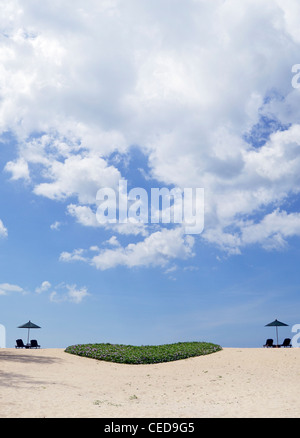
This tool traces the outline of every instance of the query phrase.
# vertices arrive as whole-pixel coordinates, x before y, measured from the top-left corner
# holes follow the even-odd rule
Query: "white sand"
[[[151,365],[128,365],[109,363],[67,354],[61,349],[20,350],[14,349],[0,349],[0,418],[16,417],[27,418],[50,417],[54,418],[89,417],[120,418],[182,418],[225,417],[300,417],[300,349],[245,349],[227,348],[219,352],[205,356],[167,363]]]

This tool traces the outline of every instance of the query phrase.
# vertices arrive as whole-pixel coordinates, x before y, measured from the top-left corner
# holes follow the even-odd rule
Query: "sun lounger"
[[[40,348],[40,345],[38,345],[37,340],[31,340],[30,343],[30,348]]]
[[[269,347],[274,347],[273,343],[273,339],[267,339],[266,344],[262,346],[264,347],[271,348]]]
[[[286,338],[286,340],[285,338],[283,344],[280,345],[280,347],[292,347],[291,340],[290,338]]]
[[[16,342],[16,344],[15,348],[29,348],[26,344],[25,346],[23,342],[22,339],[17,339]]]

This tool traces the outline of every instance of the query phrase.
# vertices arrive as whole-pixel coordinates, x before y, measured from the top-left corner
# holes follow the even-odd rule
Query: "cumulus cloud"
[[[96,227],[101,227],[107,230],[121,234],[128,235],[140,235],[144,236],[148,235],[147,224],[142,222],[136,223],[118,223],[109,224],[111,223],[100,224],[96,216],[96,207],[92,208],[91,206],[85,205],[69,204],[67,207],[67,213],[75,218],[78,223],[84,226],[98,228]]]
[[[53,181],[45,183],[40,183],[33,189],[37,195],[41,195],[53,199],[61,200],[76,195],[80,203],[95,203],[96,193],[101,186],[108,187],[115,187],[120,179],[120,175],[116,168],[107,166],[105,160],[96,156],[82,156],[77,155],[67,158],[64,162],[56,161],[52,162],[50,167],[48,168],[46,176]]]
[[[50,301],[59,303],[60,302],[66,302],[64,301],[71,302],[77,304],[81,303],[83,299],[89,295],[90,295],[88,292],[86,287],[84,287],[78,288],[76,284],[71,285],[67,284],[64,284],[56,288],[60,291],[56,290],[52,291],[50,295]]]
[[[120,245],[120,244],[116,236],[112,236],[111,238],[107,240],[107,244],[108,244],[115,247],[119,247]]]
[[[75,284],[61,283],[52,287],[51,283],[48,281],[44,281],[40,286],[35,289],[35,292],[39,294],[48,292],[47,294],[51,302],[59,303],[62,302],[69,302],[77,304],[81,303],[84,298],[90,295],[86,287],[79,287]]]
[[[39,294],[43,293],[47,293],[50,301],[59,303],[60,302],[68,302],[72,303],[79,304],[90,294],[85,286],[79,288],[76,284],[72,284],[62,283],[57,285],[53,287],[49,281],[43,281],[40,286],[36,287],[35,293]],[[28,294],[28,292],[22,287],[18,285],[9,283],[2,283],[0,286],[0,295],[8,295],[13,293]]]
[[[37,7],[32,0],[25,2],[14,0],[10,5],[1,0],[3,11],[0,23],[4,42],[0,49],[1,71],[0,131],[12,131],[18,142],[17,157],[7,163],[5,168],[13,180],[22,180],[30,184],[34,193],[54,201],[67,202],[66,211],[83,226],[100,227],[95,217],[96,193],[100,187],[116,187],[123,174],[109,158],[112,153],[130,154],[131,145],[138,145],[147,156],[149,167],[148,176],[165,185],[183,187],[203,187],[205,191],[205,229],[199,238],[228,252],[238,254],[248,245],[257,243],[266,248],[281,248],[289,238],[298,235],[298,215],[287,211],[286,202],[290,196],[299,195],[300,156],[299,91],[291,86],[291,66],[299,61],[300,36],[298,24],[300,13],[297,1],[221,0],[210,2],[187,0],[183,6],[180,0],[146,1],[129,0],[126,4],[115,0],[100,2],[93,0],[87,5],[80,0],[63,3],[47,0]],[[113,233],[142,235],[146,238],[138,243],[106,250],[88,258],[89,262],[100,269],[121,265],[130,266],[147,266],[174,257],[166,248],[173,248],[174,256],[191,255],[187,238],[172,230],[178,241],[178,247],[172,247],[170,230],[152,232],[146,227],[120,224],[110,228]],[[60,256],[65,260],[86,260],[86,254],[77,250]],[[270,224],[275,216],[282,226],[275,232]],[[292,222],[291,233],[286,231]]]
[[[90,206],[83,205],[69,204],[67,207],[67,213],[76,218],[77,222],[84,226],[99,227],[100,225],[98,221],[97,222],[96,214]]]
[[[285,247],[287,243],[286,239],[293,235],[300,236],[300,213],[288,213],[278,209],[267,215],[258,223],[246,223],[242,228],[242,242],[244,245],[259,242],[267,249],[280,248]]]
[[[25,290],[21,287],[17,285],[8,283],[4,283],[0,284],[0,295],[7,295],[11,293],[17,292],[18,293],[25,293]]]
[[[9,161],[6,165],[4,170],[11,173],[11,178],[12,180],[16,180],[20,179],[29,180],[29,172],[28,163],[22,158],[20,158],[13,162],[14,161]]]
[[[84,250],[82,249],[74,249],[72,253],[66,252],[61,253],[60,258],[60,260],[65,262],[72,261],[86,261],[86,257],[84,254]]]
[[[51,288],[51,283],[48,281],[44,281],[40,286],[35,289],[35,290],[37,293],[41,293],[47,291]]]
[[[184,235],[181,227],[173,230],[164,229],[153,233],[142,241],[123,247],[114,240],[109,243],[115,245],[114,249],[109,248],[103,249],[96,254],[89,255],[86,251],[82,249],[76,250],[71,253],[67,252],[63,252],[60,256],[60,260],[64,262],[79,261],[85,261],[100,270],[105,270],[119,266],[133,267],[166,266],[170,260],[175,258],[186,259],[193,256],[194,237],[188,235]]]
[[[53,230],[59,230],[61,225],[61,222],[57,221],[54,222],[54,223],[50,225],[50,229]]]

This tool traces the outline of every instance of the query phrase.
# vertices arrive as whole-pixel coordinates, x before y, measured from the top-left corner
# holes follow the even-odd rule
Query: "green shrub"
[[[137,346],[113,344],[108,343],[98,344],[83,344],[73,345],[66,348],[65,352],[85,357],[112,362],[131,364],[150,364],[168,362],[198,356],[210,354],[221,350],[222,348],[218,345],[205,342],[180,342],[179,343],[151,346]]]

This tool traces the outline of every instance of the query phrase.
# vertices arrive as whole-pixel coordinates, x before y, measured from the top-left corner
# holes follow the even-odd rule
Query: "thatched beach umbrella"
[[[274,321],[266,325],[265,326],[265,327],[274,326],[276,327],[276,331],[277,345],[278,347],[278,326],[288,326],[288,324],[283,323],[279,321],[276,318]]]
[[[28,333],[27,344],[29,344],[29,335],[30,329],[36,329],[41,328],[41,327],[33,323],[29,320],[28,322],[20,326],[17,327],[20,328],[26,328],[28,329]]]

